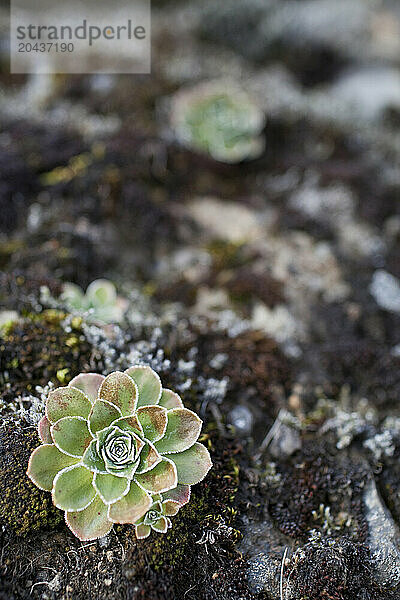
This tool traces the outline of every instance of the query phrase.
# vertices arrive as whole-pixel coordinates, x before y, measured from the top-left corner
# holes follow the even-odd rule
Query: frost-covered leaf
[[[136,472],[138,463],[139,463],[139,458],[138,461],[134,463],[130,464],[125,467],[116,469],[106,463],[106,471],[110,474],[120,478],[126,478],[130,480],[132,479]]]
[[[178,484],[176,487],[164,493],[162,497],[164,501],[172,501],[179,504],[181,507],[189,502],[191,493],[191,489],[189,485]]]
[[[91,402],[82,391],[76,388],[67,386],[69,387],[60,387],[50,392],[46,404],[46,415],[51,423],[54,423],[63,417],[74,416],[79,416],[84,418],[88,417],[91,407]]]
[[[161,440],[155,443],[156,449],[163,454],[181,452],[191,447],[199,437],[202,425],[201,419],[193,412],[185,408],[176,408],[168,411],[168,422],[165,433]]]
[[[106,377],[101,386],[99,392],[99,397],[112,403],[120,410],[123,416],[131,415],[135,412],[137,401],[137,389],[135,383],[129,376],[124,373],[118,371],[112,373]]]
[[[150,526],[144,524],[140,524],[135,526],[135,532],[137,539],[143,539],[147,538],[150,534],[151,530]]]
[[[130,486],[130,482],[128,479],[119,477],[109,474],[100,474],[96,473],[93,480],[94,486],[102,500],[107,504],[110,504],[122,498],[129,490]]]
[[[164,533],[167,531],[168,527],[168,520],[163,516],[158,520],[152,524],[152,528],[156,531],[160,533]]]
[[[53,502],[57,508],[69,511],[77,511],[82,510],[90,504],[96,495],[96,492],[93,486],[93,474],[83,466],[79,465],[66,468],[57,474],[54,480],[52,492]]]
[[[59,451],[52,443],[40,446],[34,450],[30,457],[28,465],[27,474],[34,484],[41,489],[47,491],[51,491],[54,479],[58,472],[67,467],[76,464],[79,459],[68,456]]]
[[[153,494],[161,493],[170,489],[176,486],[178,482],[176,469],[174,464],[169,459],[163,458],[153,469],[142,474],[136,474],[135,479],[144,489]]]
[[[81,511],[77,512],[65,512],[65,520],[67,525],[78,539],[82,541],[88,541],[97,539],[106,535],[112,530],[113,523],[108,520],[108,506],[104,504],[98,495],[89,506]]]
[[[82,373],[73,378],[69,383],[67,387],[74,387],[82,391],[89,399],[93,404],[98,396],[98,392],[103,381],[106,378],[102,375],[94,373]]]
[[[110,520],[116,523],[134,523],[144,515],[152,504],[152,500],[150,495],[138,485],[134,482],[132,482],[129,492],[124,497],[113,504],[110,505],[108,515]]]
[[[162,495],[162,500],[163,514],[167,516],[172,516],[176,514],[182,506],[189,502],[191,493],[191,489],[189,485],[178,484],[176,487],[166,492]]]
[[[93,472],[98,473],[107,473],[105,467],[104,460],[98,455],[97,448],[97,440],[92,440],[85,452],[82,459],[82,463],[89,469]]]
[[[107,427],[117,419],[121,416],[121,412],[116,406],[105,400],[96,400],[92,408],[88,418],[90,430],[94,435],[98,431],[99,431]]]
[[[192,485],[200,482],[205,477],[212,465],[211,459],[208,451],[201,443],[195,443],[193,446],[181,453],[169,455],[169,458],[175,463],[178,474],[178,483]]]
[[[126,417],[122,417],[114,421],[113,425],[117,426],[124,431],[129,431],[137,435],[142,436],[143,431],[136,414],[130,415]]]
[[[178,503],[171,500],[167,500],[163,502],[163,511],[166,516],[172,516],[176,515],[179,510],[181,506]]]
[[[140,461],[139,465],[137,469],[137,473],[143,473],[151,469],[162,460],[162,457],[151,443],[146,443],[142,450],[140,454]]]
[[[43,416],[39,422],[38,425],[38,433],[41,440],[44,444],[52,444],[53,442],[50,429],[51,428],[51,424],[47,417]]]
[[[166,431],[167,423],[167,412],[165,408],[158,406],[142,406],[137,411],[137,417],[142,427],[145,438],[151,442],[154,442],[161,439]]]
[[[138,390],[138,406],[157,405],[161,397],[162,387],[160,379],[157,373],[148,366],[133,366],[125,371],[136,383]]]
[[[86,449],[92,440],[93,439],[89,431],[87,421],[81,417],[64,417],[56,422],[51,428],[51,434],[55,445],[63,452],[71,456],[82,457]]]
[[[184,406],[182,401],[179,395],[171,390],[163,387],[161,397],[159,403],[159,405],[164,407],[168,410],[174,408],[183,408]]]

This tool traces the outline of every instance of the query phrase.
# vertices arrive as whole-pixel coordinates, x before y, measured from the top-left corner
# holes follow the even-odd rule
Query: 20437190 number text
[[[72,42],[66,43],[68,42],[40,42],[32,43],[26,42],[22,42],[18,44],[18,53],[29,53],[33,52],[46,53],[70,53],[74,52],[74,45]]]

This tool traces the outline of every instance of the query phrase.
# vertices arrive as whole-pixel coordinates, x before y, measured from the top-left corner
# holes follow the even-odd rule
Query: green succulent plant
[[[45,415],[39,423],[38,430],[42,445],[35,449],[30,457],[27,474],[35,485],[44,490],[51,491],[54,505],[65,511],[65,523],[80,540],[96,539],[109,533],[115,523],[136,523],[143,535],[145,525],[157,530],[157,523],[153,518],[161,503],[160,519],[169,517],[190,499],[190,486],[199,482],[205,477],[212,465],[208,450],[197,441],[201,431],[202,421],[195,413],[185,408],[178,394],[162,387],[159,376],[149,366],[134,366],[123,372],[114,372],[106,377],[94,373],[79,374],[68,385],[51,391],[47,399]],[[166,531],[161,520],[158,531]],[[138,522],[147,516],[147,522]]]
[[[171,124],[179,141],[184,144],[198,151],[207,153],[220,162],[233,163],[258,157],[263,152],[265,143],[261,133],[265,124],[265,115],[247,93],[233,83],[218,81],[200,84],[188,91],[184,90],[175,95],[172,105]]]
[[[62,292],[60,297],[60,301],[65,304],[70,311],[85,314],[87,320],[106,324],[121,321],[127,308],[127,301],[117,295],[116,289],[113,283],[105,279],[97,279],[90,283],[85,293],[78,285],[71,283],[64,283]]]
[[[180,508],[190,501],[190,485],[178,485],[177,487],[163,494],[153,495],[153,503],[147,512],[135,524],[135,531],[137,539],[143,539],[149,536],[152,530],[159,533],[165,533],[172,525],[170,517],[176,515]]]

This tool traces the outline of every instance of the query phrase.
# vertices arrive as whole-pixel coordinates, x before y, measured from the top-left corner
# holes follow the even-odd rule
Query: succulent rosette
[[[153,503],[147,512],[135,524],[135,531],[137,539],[143,539],[148,537],[152,530],[158,533],[165,533],[172,525],[170,517],[176,515],[180,508],[184,505],[189,502],[190,496],[190,485],[178,485],[177,487],[163,494],[153,496]]]
[[[190,499],[190,486],[199,482],[205,477],[212,465],[208,450],[197,441],[203,423],[195,413],[185,408],[178,394],[162,387],[159,376],[149,366],[134,366],[123,372],[114,372],[106,377],[91,373],[78,375],[68,385],[50,392],[46,404],[45,416],[40,421],[38,429],[43,445],[36,448],[30,457],[27,474],[38,487],[51,492],[54,505],[65,511],[65,519],[68,526],[80,540],[90,540],[107,535],[115,523],[137,523],[150,512],[155,518],[156,507],[152,513],[153,504],[160,502],[162,517],[168,518]],[[145,525],[157,530],[154,519],[148,515]]]
[[[191,88],[178,91],[173,97],[171,105],[171,125],[177,138],[182,144],[195,150],[208,154],[219,161],[231,164],[259,157],[264,152],[265,142],[262,132],[265,125],[265,114],[249,94],[234,82],[226,80],[216,80],[200,83]]]
[[[89,321],[101,324],[116,323],[121,322],[128,307],[128,301],[117,295],[117,291],[114,285],[111,281],[104,279],[98,279],[91,282],[85,292],[77,285],[73,283],[64,283],[60,301],[71,311],[80,314],[84,314]]]

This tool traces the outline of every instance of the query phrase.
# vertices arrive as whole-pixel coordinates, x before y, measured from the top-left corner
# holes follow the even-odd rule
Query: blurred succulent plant
[[[71,312],[85,313],[87,320],[102,323],[121,322],[128,304],[126,300],[117,296],[116,288],[113,283],[105,279],[99,279],[90,283],[85,293],[78,285],[71,283],[64,283],[60,301],[65,304]]]
[[[52,492],[53,504],[64,511],[67,525],[80,540],[91,540],[104,536],[112,529],[113,523],[138,523],[139,537],[146,537],[148,527],[164,532],[168,518],[190,499],[190,486],[199,482],[205,477],[212,465],[208,450],[198,442],[202,422],[195,413],[183,407],[180,397],[171,390],[163,388],[159,377],[149,366],[134,366],[123,372],[114,372],[106,377],[91,373],[78,375],[67,386],[51,391],[47,399],[45,416],[41,419],[38,429],[43,444],[34,450],[29,461],[27,475],[39,488]]]
[[[181,143],[198,151],[207,153],[220,162],[233,163],[256,158],[262,154],[265,146],[265,140],[261,135],[265,122],[265,115],[247,93],[233,83],[221,81],[200,84],[189,90],[183,90],[177,93],[172,102],[171,123],[177,138]]]

